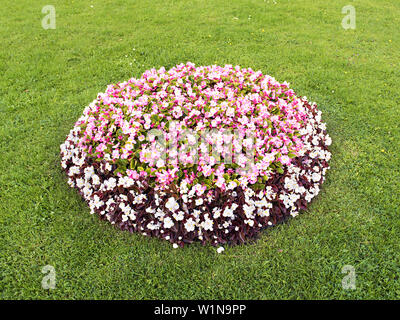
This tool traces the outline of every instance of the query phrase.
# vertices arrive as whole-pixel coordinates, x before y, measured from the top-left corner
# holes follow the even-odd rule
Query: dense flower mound
[[[93,212],[124,230],[134,231],[168,240],[176,247],[197,240],[214,245],[241,243],[256,236],[263,228],[274,225],[298,214],[319,193],[331,155],[327,148],[331,141],[316,105],[296,95],[287,83],[279,83],[275,79],[260,72],[229,65],[198,67],[191,63],[178,65],[167,72],[164,68],[146,71],[141,78],[109,86],[87,107],[61,147],[61,164],[69,177],[68,184],[79,191]]]

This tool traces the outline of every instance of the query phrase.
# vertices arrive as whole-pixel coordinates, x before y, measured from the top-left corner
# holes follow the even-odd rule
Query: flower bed
[[[146,71],[141,78],[109,86],[87,107],[61,147],[61,164],[69,177],[68,184],[77,189],[94,213],[123,229],[169,240],[176,247],[197,240],[214,245],[242,243],[258,234],[263,228],[274,225],[298,214],[318,194],[326,173],[331,155],[327,148],[331,141],[316,105],[296,96],[287,83],[279,83],[274,78],[252,70],[229,66],[196,67],[191,63],[178,65],[167,72],[164,68]]]

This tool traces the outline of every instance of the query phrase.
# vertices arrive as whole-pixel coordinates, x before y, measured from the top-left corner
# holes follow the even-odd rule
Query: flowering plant
[[[179,65],[167,71],[163,68],[148,70],[139,78],[109,86],[87,107],[61,147],[62,166],[69,176],[68,184],[77,189],[89,205],[92,212],[124,229],[162,238],[178,246],[198,240],[216,245],[227,243],[240,243],[258,234],[261,229],[297,215],[318,192],[325,175],[331,155],[327,148],[331,143],[325,124],[321,122],[321,112],[305,98],[298,98],[286,82],[280,83],[270,76],[237,66],[196,66],[191,63]]]

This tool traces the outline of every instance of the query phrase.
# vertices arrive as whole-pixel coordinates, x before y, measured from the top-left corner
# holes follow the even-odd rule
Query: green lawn
[[[328,1],[324,0],[168,1],[107,0],[79,1],[1,1],[0,41],[0,298],[5,299],[224,299],[400,299],[400,186],[399,153],[400,91],[398,83],[400,75],[400,4],[398,0]],[[237,64],[270,74],[280,81],[288,80],[297,92],[318,103],[333,139],[331,168],[321,192],[307,212],[285,224],[265,231],[256,243],[227,248],[223,254],[217,254],[215,248],[198,244],[175,250],[166,242],[120,231],[92,215],[77,193],[68,186],[59,164],[59,147],[86,105],[109,84],[139,76],[148,68],[171,67],[187,60],[199,65],[220,64]],[[53,290],[41,289],[42,269],[46,265],[55,266],[57,287]],[[48,4],[56,6],[56,30],[42,28],[42,7]],[[342,29],[342,7],[350,4],[356,8],[356,30]],[[343,265],[353,265],[357,274],[355,291],[342,289]]]

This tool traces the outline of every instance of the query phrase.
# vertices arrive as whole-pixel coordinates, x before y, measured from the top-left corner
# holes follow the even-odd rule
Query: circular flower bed
[[[214,245],[241,243],[256,236],[263,228],[274,225],[298,214],[319,193],[331,155],[327,148],[331,141],[316,105],[296,95],[286,82],[281,83],[259,71],[229,66],[196,66],[191,63],[178,65],[167,72],[164,68],[147,70],[140,79],[132,78],[126,82],[110,85],[87,107],[61,147],[61,164],[69,177],[68,184],[77,189],[94,213],[123,229],[169,240],[176,247],[197,240]]]

